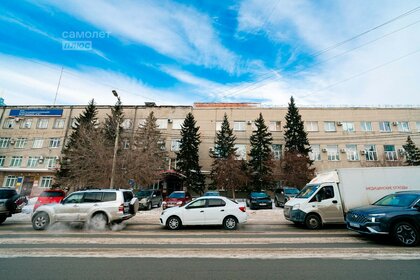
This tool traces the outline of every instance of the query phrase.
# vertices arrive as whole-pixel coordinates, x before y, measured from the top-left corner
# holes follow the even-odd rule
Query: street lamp
[[[117,150],[118,150],[119,138],[120,126],[119,121],[119,116],[117,116],[116,123],[117,121],[116,132],[114,147],[112,165],[111,176],[110,185],[110,189],[113,189],[114,187],[114,181],[116,164]],[[119,100],[119,98],[118,94],[116,90],[112,90],[113,95]]]

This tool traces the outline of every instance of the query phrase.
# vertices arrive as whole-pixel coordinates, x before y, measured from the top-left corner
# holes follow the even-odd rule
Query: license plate
[[[263,206],[268,205],[265,203],[261,203],[258,205]]]
[[[349,223],[351,227],[358,228],[360,228],[360,225],[359,224],[350,222],[351,223]]]

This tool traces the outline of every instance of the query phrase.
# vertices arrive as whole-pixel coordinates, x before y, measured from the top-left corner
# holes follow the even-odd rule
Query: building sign
[[[28,109],[30,110],[22,109],[12,109],[11,111],[10,109],[9,117],[20,117],[39,116],[62,116],[63,114],[63,109]]]

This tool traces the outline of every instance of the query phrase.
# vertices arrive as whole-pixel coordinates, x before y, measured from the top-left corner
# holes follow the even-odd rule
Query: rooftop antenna
[[[62,65],[60,75],[58,83],[56,92],[53,104],[54,107],[56,103],[56,102],[59,89],[62,77],[63,71],[63,67]]]

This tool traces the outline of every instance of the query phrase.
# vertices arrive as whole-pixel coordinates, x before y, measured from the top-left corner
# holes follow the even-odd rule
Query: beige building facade
[[[317,171],[346,167],[354,167],[398,165],[404,160],[404,152],[402,148],[408,136],[420,147],[420,108],[344,107],[299,107],[312,149],[311,156]],[[52,186],[65,142],[70,135],[73,121],[84,110],[85,106],[0,106],[0,183],[6,187],[15,187],[18,191],[28,195],[37,195],[44,189]],[[179,149],[180,131],[185,117],[190,111],[194,114],[201,136],[200,157],[203,173],[208,174],[212,161],[208,152],[213,149],[217,130],[219,129],[225,113],[237,138],[238,158],[247,159],[250,148],[249,139],[254,128],[254,121],[261,113],[273,136],[273,152],[276,159],[281,158],[284,147],[283,128],[288,107],[268,107],[255,103],[196,103],[192,106],[156,106],[153,102],[137,106],[124,106],[124,131],[121,148],[128,147],[135,130],[143,123],[152,110],[165,142],[165,146],[168,152],[167,172],[176,168],[175,152]],[[111,106],[97,106],[99,122],[103,122],[111,110]]]

